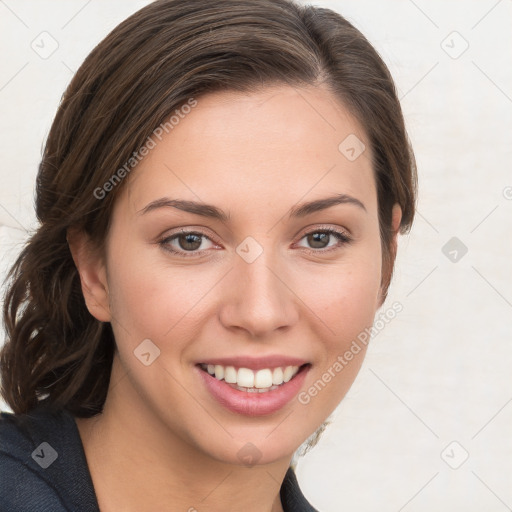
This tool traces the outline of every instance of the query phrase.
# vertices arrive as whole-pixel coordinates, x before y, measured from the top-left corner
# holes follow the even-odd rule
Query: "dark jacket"
[[[53,414],[39,405],[28,414],[18,416],[5,412],[0,412],[0,512],[99,512],[99,507],[76,422],[70,413],[64,410]],[[285,512],[316,512],[301,493],[294,471],[289,467],[280,490],[281,501]]]

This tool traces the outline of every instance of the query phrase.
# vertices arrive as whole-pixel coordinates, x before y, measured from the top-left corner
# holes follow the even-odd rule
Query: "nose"
[[[224,284],[224,299],[221,306],[219,316],[221,322],[226,329],[233,330],[243,330],[252,337],[261,339],[274,333],[279,330],[284,331],[296,324],[299,318],[298,305],[299,301],[293,292],[293,288],[283,266],[272,260],[264,252],[251,264],[236,256],[233,269],[229,274],[229,279]]]

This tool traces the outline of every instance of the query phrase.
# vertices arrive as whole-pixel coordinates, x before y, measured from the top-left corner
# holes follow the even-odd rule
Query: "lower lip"
[[[299,372],[289,381],[281,385],[276,389],[262,393],[253,393],[241,391],[233,388],[224,381],[220,381],[199,367],[196,367],[208,390],[211,394],[219,403],[232,412],[248,416],[257,416],[268,415],[276,412],[282,408],[294,398],[298,393],[311,366],[301,367]]]

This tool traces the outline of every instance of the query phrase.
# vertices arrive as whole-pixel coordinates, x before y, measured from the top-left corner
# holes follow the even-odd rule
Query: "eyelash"
[[[302,247],[308,254],[314,254],[316,255],[331,252],[340,248],[345,245],[349,244],[353,240],[346,233],[327,226],[326,228],[318,228],[306,233],[299,239],[301,240],[310,235],[318,233],[328,234],[333,236],[337,239],[339,243],[337,246],[326,249],[313,249]],[[176,239],[180,236],[189,235],[196,235],[207,239],[214,243],[216,243],[209,237],[203,233],[195,231],[187,231],[183,230],[179,232],[161,239],[158,243],[164,250],[181,257],[198,257],[209,250],[195,251],[178,251],[171,248],[169,244],[172,240]]]

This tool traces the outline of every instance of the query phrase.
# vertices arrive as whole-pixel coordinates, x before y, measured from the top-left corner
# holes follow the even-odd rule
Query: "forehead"
[[[250,93],[230,92],[215,92],[196,98],[197,104],[174,118],[172,128],[155,140],[156,145],[136,167],[129,178],[128,193],[131,209],[141,209],[148,202],[162,196],[182,197],[222,204],[228,202],[248,207],[248,199],[257,199],[261,209],[261,202],[266,200],[269,206],[323,196],[327,193],[344,193],[354,195],[368,203],[377,202],[369,146],[365,132],[356,120],[331,92],[321,87],[295,88],[288,86],[274,86]]]

